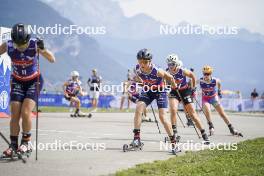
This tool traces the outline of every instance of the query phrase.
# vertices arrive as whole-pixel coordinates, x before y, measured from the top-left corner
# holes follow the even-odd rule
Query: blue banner
[[[0,64],[0,113],[3,113],[5,117],[5,114],[10,114],[9,106],[10,94],[10,71],[6,66],[3,60],[0,62],[1,66]]]
[[[52,94],[46,93],[48,94],[40,94],[39,101],[39,106],[55,106],[68,107],[70,104],[70,102],[64,98],[64,95],[60,94]],[[111,108],[110,102],[115,99],[115,97],[111,95],[100,95],[98,103],[98,107],[101,108]],[[81,101],[81,106],[83,107],[90,108],[91,106],[91,98],[88,96],[80,96],[79,98]]]

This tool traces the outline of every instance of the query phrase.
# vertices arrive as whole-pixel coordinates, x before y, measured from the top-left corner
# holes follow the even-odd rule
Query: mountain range
[[[66,25],[75,24],[81,26],[92,26],[97,27],[104,26],[106,30],[106,34],[89,36],[85,35],[67,35],[53,36],[49,35],[45,36],[49,47],[55,52],[58,62],[53,65],[49,64],[45,61],[42,62],[42,69],[48,82],[59,85],[69,74],[72,69],[79,70],[85,81],[90,72],[90,68],[98,68],[99,72],[108,83],[116,83],[126,79],[126,70],[136,64],[136,54],[139,49],[144,48],[149,48],[152,50],[154,57],[153,61],[158,65],[165,68],[165,59],[168,54],[176,52],[183,61],[186,68],[194,68],[198,78],[201,76],[201,67],[206,64],[211,64],[214,68],[214,75],[222,80],[224,89],[237,90],[241,90],[246,97],[255,86],[259,91],[264,91],[264,85],[262,76],[264,73],[262,66],[264,63],[264,38],[261,34],[249,32],[247,29],[239,28],[237,35],[185,35],[181,34],[171,35],[160,35],[160,25],[166,25],[144,14],[138,14],[132,17],[126,17],[119,5],[118,2],[109,0],[80,0],[76,1],[64,0],[59,1],[51,0],[44,0],[38,1],[30,0],[25,3],[21,0],[15,0],[11,2],[6,0],[1,0],[0,14],[1,26],[10,26],[19,21],[26,23],[47,26],[58,24]],[[189,25],[184,21],[178,25]],[[15,2],[18,6],[11,5]]]

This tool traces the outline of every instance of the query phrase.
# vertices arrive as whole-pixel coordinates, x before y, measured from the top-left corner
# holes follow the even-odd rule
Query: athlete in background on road
[[[221,85],[221,84],[220,80],[214,77],[212,77],[213,69],[211,66],[207,65],[202,68],[203,76],[199,81],[202,92],[202,106],[206,117],[208,122],[210,135],[213,135],[214,131],[214,126],[212,122],[211,115],[211,109],[210,105],[212,105],[224,121],[228,127],[232,135],[237,135],[242,136],[242,134],[238,132],[234,128],[231,123],[224,110],[220,103],[219,98],[222,98]],[[216,92],[216,88],[218,89]]]
[[[102,77],[98,75],[97,71],[98,70],[94,69],[92,71],[92,76],[88,79],[87,83],[90,88],[90,97],[92,100],[92,111],[90,112],[96,112],[97,110],[98,101],[100,94],[100,88],[102,81]]]
[[[88,94],[82,91],[81,82],[79,79],[79,75],[78,71],[72,71],[70,75],[71,75],[71,79],[65,82],[63,86],[64,96],[66,100],[70,101],[71,105],[74,105],[76,109],[74,113],[74,114],[70,115],[73,117],[82,117],[87,116],[82,112],[80,111],[81,103],[81,102],[77,95],[83,96]],[[88,115],[91,116],[91,114]]]
[[[185,110],[195,123],[195,124],[200,131],[205,144],[209,144],[209,140],[207,135],[197,114],[193,106],[193,97],[192,97],[196,90],[196,79],[194,73],[188,70],[181,67],[182,65],[182,60],[181,62],[177,55],[173,54],[171,54],[166,58],[167,64],[168,65],[167,72],[171,75],[172,75],[175,81],[178,86],[177,88],[172,88],[172,89],[169,94],[169,101],[172,127],[175,134],[177,134],[176,124],[177,114],[179,103],[181,101],[183,105]],[[190,87],[187,81],[187,77],[191,79],[191,84]]]

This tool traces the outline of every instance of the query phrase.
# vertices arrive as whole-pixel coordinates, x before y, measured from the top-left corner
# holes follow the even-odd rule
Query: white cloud
[[[245,28],[253,32],[258,32],[264,34],[264,17],[263,13],[264,1],[260,0],[115,0],[119,1],[120,5],[124,12],[126,16],[132,16],[139,13],[144,13],[164,23],[175,25],[183,21],[185,21],[194,24],[205,24],[213,26],[225,25],[230,26],[235,26]]]

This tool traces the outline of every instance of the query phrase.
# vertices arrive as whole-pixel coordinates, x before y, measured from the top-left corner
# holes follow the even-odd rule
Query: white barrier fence
[[[254,99],[256,100],[248,99],[239,99],[223,98],[221,101],[221,103],[224,108],[224,109],[228,110],[241,112],[254,111],[264,111],[264,99]]]
[[[263,111],[264,113],[264,99],[258,99],[254,100],[250,99],[230,98],[222,98],[221,100],[221,104],[225,110],[239,112],[260,111],[258,112]],[[114,100],[110,103],[112,108],[120,108],[121,98],[121,96],[115,96],[115,100]],[[130,108],[134,109],[136,107],[134,103],[130,102]],[[126,98],[123,107],[125,110],[127,107],[127,100]],[[157,102],[153,101],[152,106],[155,108],[157,108],[156,103]],[[197,105],[194,106],[198,109],[199,109],[199,106]],[[199,99],[198,101],[200,104],[201,106],[201,102]],[[182,109],[181,105],[178,109]],[[196,105],[196,102],[195,103]]]

